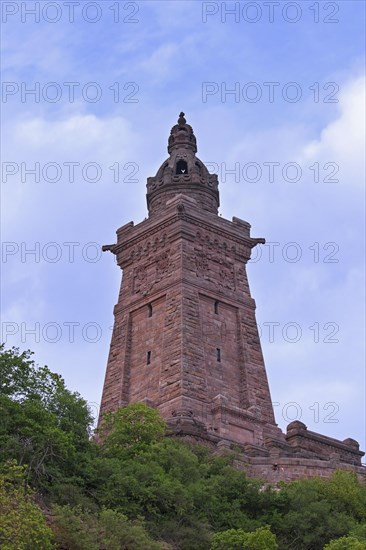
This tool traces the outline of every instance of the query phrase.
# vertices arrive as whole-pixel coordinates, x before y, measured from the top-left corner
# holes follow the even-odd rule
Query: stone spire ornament
[[[183,117],[185,116],[184,112],[181,112],[178,119],[178,125],[180,126],[184,126],[186,123],[186,119]]]

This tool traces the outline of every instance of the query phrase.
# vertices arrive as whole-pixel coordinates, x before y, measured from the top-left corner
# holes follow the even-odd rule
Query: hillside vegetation
[[[68,391],[62,378],[47,367],[36,367],[30,351],[6,350],[1,346],[0,354],[0,547],[5,550],[108,550],[131,549],[234,550],[239,549],[262,550],[366,550],[366,487],[351,472],[337,471],[330,480],[316,479],[279,484],[276,488],[265,486],[262,481],[248,478],[232,466],[236,453],[218,457],[202,445],[190,445],[166,436],[166,425],[157,412],[141,403],[133,404],[106,416],[100,445],[92,437],[92,418],[86,402],[79,394]]]

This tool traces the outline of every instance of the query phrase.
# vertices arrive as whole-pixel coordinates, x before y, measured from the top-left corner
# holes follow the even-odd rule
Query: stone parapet
[[[349,438],[343,441],[340,441],[330,437],[308,430],[305,424],[299,421],[294,421],[288,425],[287,429],[286,440],[296,453],[311,456],[318,457],[326,460],[331,459],[338,460],[344,463],[355,465],[361,465],[361,458],[365,453],[359,450],[359,445],[357,441]]]

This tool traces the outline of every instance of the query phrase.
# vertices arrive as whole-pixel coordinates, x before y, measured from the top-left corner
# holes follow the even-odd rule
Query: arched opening
[[[147,307],[148,307],[148,316],[149,318],[152,317],[153,309],[151,304],[149,303]]]
[[[176,165],[176,175],[188,174],[188,167],[186,161],[185,161],[181,159],[181,160],[178,161]]]
[[[214,303],[214,313],[217,314],[218,314],[219,302],[216,300]]]

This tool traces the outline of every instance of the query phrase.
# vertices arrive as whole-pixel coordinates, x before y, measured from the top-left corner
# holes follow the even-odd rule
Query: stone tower
[[[229,221],[218,216],[219,196],[217,176],[210,173],[197,155],[196,135],[181,113],[177,124],[172,128],[168,144],[169,158],[163,162],[155,177],[148,178],[147,185],[148,218],[140,224],[129,223],[117,230],[117,244],[103,247],[115,253],[123,274],[118,303],[114,308],[115,321],[102,399],[101,414],[132,402],[141,401],[158,408],[163,416],[178,432],[203,435],[256,446],[263,444],[265,436],[277,432],[255,316],[255,303],[250,294],[246,271],[252,248],[265,240],[250,237],[250,224],[237,218]]]
[[[274,481],[287,480],[316,475],[328,476],[337,468],[351,468],[364,477],[366,468],[361,466],[362,453],[357,442],[350,438],[340,441],[308,430],[303,422],[295,421],[288,426],[286,435],[276,426],[255,315],[255,303],[250,293],[246,268],[253,247],[265,240],[250,237],[250,223],[234,217],[231,222],[218,216],[219,196],[217,176],[210,173],[196,155],[197,147],[195,135],[181,113],[169,136],[168,155],[155,176],[147,179],[148,218],[136,225],[131,221],[117,230],[117,243],[102,247],[114,253],[123,274],[118,302],[114,309],[115,320],[102,397],[100,416],[132,402],[143,402],[158,409],[176,434],[202,441],[220,448],[236,444],[243,450],[240,459],[248,474]]]

